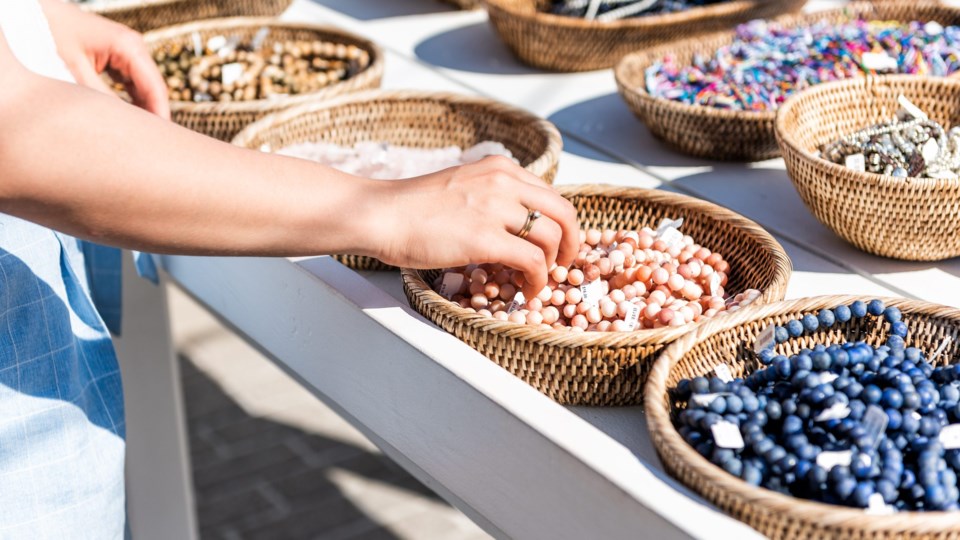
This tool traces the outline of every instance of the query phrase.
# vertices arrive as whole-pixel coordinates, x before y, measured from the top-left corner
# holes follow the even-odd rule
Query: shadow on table
[[[332,471],[342,471],[407,491],[414,495],[441,502],[435,494],[386,457],[338,440],[308,432],[268,419],[250,416],[213,381],[195,367],[188,359],[181,357],[180,361],[189,431],[194,484],[201,538],[237,537],[246,539],[355,537],[398,538],[386,528],[354,504],[329,477]]]
[[[463,71],[489,74],[512,75],[536,74],[541,72],[520,63],[496,34],[486,21],[457,28],[429,37],[416,46],[415,55],[421,60],[435,66]]]
[[[457,11],[454,7],[436,0],[393,0],[389,1],[375,0],[310,0],[314,3],[331,9],[360,20],[372,20],[384,18],[419,15],[441,12]]]
[[[714,161],[704,160],[683,155],[671,149],[655,138],[637,117],[631,111],[618,93],[614,92],[579,102],[556,112],[549,116],[549,120],[565,133],[571,134],[591,144],[601,147],[617,157],[607,157],[608,161],[617,163],[624,160],[647,166],[680,167],[699,167],[715,165]]]

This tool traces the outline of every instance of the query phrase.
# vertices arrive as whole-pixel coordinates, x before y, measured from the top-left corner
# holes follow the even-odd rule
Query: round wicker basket
[[[788,320],[863,298],[850,296],[826,296],[751,307],[730,315],[704,323],[669,346],[657,360],[648,378],[644,398],[648,427],[655,447],[668,473],[676,478],[722,510],[771,538],[786,539],[828,538],[887,539],[960,539],[960,514],[940,512],[905,512],[892,515],[868,515],[860,510],[794,498],[750,485],[709,462],[685,442],[674,427],[672,417],[676,410],[668,392],[682,379],[709,373],[718,363],[726,363],[735,378],[758,369],[758,363],[748,351],[758,336],[768,324],[783,324]],[[911,331],[907,343],[932,353],[946,335],[954,339],[941,357],[941,363],[960,353],[960,310],[925,302],[897,299],[883,299],[887,305],[899,307]],[[846,339],[861,339],[878,346],[886,337],[887,325],[876,317],[838,324],[831,328],[777,345],[778,354],[796,354],[801,348],[814,346],[814,337],[821,343],[836,343]]]
[[[527,170],[551,184],[555,176],[563,140],[554,125],[525,111],[489,99],[448,93],[413,91],[370,91],[299,106],[269,116],[247,127],[234,138],[233,144],[259,150],[265,145],[273,150],[301,142],[323,141],[348,146],[365,141],[380,141],[402,146],[432,148],[455,145],[465,148],[486,140],[501,142]],[[373,258],[353,255],[338,255],[337,259],[349,267],[360,270],[391,270],[395,268]]]
[[[250,16],[256,17],[265,16],[273,17],[279,15],[288,8],[293,0],[113,0],[92,2],[81,5],[83,8],[121,23],[141,32],[193,21],[221,17]]]
[[[471,312],[443,298],[429,286],[441,271],[403,269],[402,274],[405,291],[410,303],[417,311],[552,399],[562,404],[581,405],[639,405],[642,400],[642,390],[651,362],[664,346],[690,330],[690,326],[648,330],[626,333],[572,333],[534,328],[493,319]],[[577,207],[582,227],[637,229],[656,223],[664,217],[684,217],[683,230],[703,245],[724,255],[731,267],[728,289],[732,294],[753,287],[762,291],[761,303],[783,299],[791,271],[791,262],[777,241],[755,223],[731,211],[708,202],[664,191],[596,185],[558,187],[558,190]]]
[[[494,28],[508,46],[521,61],[530,65],[548,70],[565,72],[584,71],[610,68],[627,53],[681,39],[729,28],[749,20],[798,11],[807,0],[737,0],[692,9],[676,13],[632,18],[608,22],[589,21],[577,18],[557,15],[546,12],[552,0],[483,0]]]
[[[719,47],[731,44],[736,34],[731,31],[686,40],[650,50],[637,52],[624,57],[614,70],[619,92],[635,115],[646,125],[653,135],[671,147],[684,154],[718,160],[761,160],[777,157],[779,152],[774,131],[775,111],[754,112],[729,110],[686,104],[663,98],[653,97],[646,90],[646,69],[669,54],[674,56],[680,65],[689,64],[695,55],[711,56]],[[960,24],[960,9],[947,7],[934,0],[880,0],[873,2],[854,2],[841,9],[803,15],[785,16],[776,20],[787,26],[795,26],[824,20],[836,23],[860,17],[884,20],[910,21],[914,20],[937,21],[945,26]]]
[[[442,2],[456,6],[464,10],[471,10],[480,8],[481,6],[480,0],[440,0]]]
[[[960,125],[960,81],[908,76],[891,76],[843,81],[821,85],[794,96],[781,107],[776,123],[776,134],[786,162],[788,174],[804,202],[819,221],[859,249],[881,256],[914,261],[936,261],[960,255],[960,178],[943,179],[899,178],[866,172],[859,172],[823,159],[817,154],[821,146],[861,129],[893,118],[900,107],[896,99],[903,94],[933,119],[947,126]]]
[[[296,105],[326,99],[346,93],[380,87],[383,71],[383,53],[374,43],[346,31],[332,27],[318,25],[285,23],[269,18],[236,18],[209,20],[175,26],[147,33],[144,38],[151,50],[156,51],[172,45],[192,46],[192,36],[195,31],[204,41],[215,36],[236,36],[246,41],[252,40],[259,30],[265,27],[271,29],[263,45],[267,47],[275,42],[296,39],[312,40],[317,39],[356,46],[366,51],[370,57],[370,63],[367,68],[349,79],[326,87],[316,92],[280,98],[253,101],[220,103],[216,102],[199,103],[176,101],[170,102],[172,118],[178,124],[221,140],[230,141],[238,132],[249,124],[269,114]]]

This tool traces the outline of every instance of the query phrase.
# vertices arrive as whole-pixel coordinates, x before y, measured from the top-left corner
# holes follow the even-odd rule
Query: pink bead
[[[584,268],[583,274],[584,276],[584,281],[587,283],[591,283],[596,280],[600,278],[601,274],[600,269],[596,265],[588,264]]]
[[[695,261],[691,261],[686,264],[689,269],[691,278],[696,278],[700,276],[702,267],[701,264]]]
[[[626,322],[622,320],[614,320],[610,329],[614,332],[625,332],[630,330]]]
[[[506,305],[503,301],[498,299],[490,303],[488,309],[493,312],[502,311],[506,309]]]
[[[520,311],[515,311],[509,315],[508,321],[519,324],[526,324],[526,316]]]
[[[537,297],[534,298],[527,301],[526,308],[532,311],[540,312],[543,308],[543,302]]]
[[[649,266],[645,265],[637,266],[637,271],[635,277],[636,280],[641,281],[646,283],[650,281],[652,277],[653,269]]]
[[[577,313],[577,304],[568,304],[562,307],[562,312],[563,316],[568,320],[573,318]]]
[[[618,304],[626,300],[626,296],[622,290],[615,289],[610,292],[609,296],[612,301]]]
[[[477,310],[477,313],[486,317],[493,317],[492,312],[487,309],[479,309],[481,310]]]
[[[566,295],[564,291],[558,289],[558,290],[553,291],[550,302],[554,306],[559,306],[563,305],[566,301]]]
[[[599,276],[605,276],[609,275],[612,271],[614,266],[612,262],[609,257],[605,258],[601,258],[597,263],[597,267],[599,270]]]
[[[625,317],[634,304],[628,301],[620,301],[617,306],[617,316],[621,318]]]
[[[658,289],[650,293],[647,299],[648,303],[655,303],[661,306],[665,304],[667,300],[667,295],[663,291]]]
[[[620,251],[612,251],[608,256],[608,260],[613,267],[619,267],[623,266],[625,259],[625,255]]]
[[[617,313],[617,304],[611,300],[611,301],[602,302],[600,306],[600,311],[604,318],[613,318]]]
[[[464,308],[471,307],[471,299],[469,298],[462,298],[458,300],[459,305]]]
[[[682,316],[683,320],[687,323],[694,321],[694,314],[692,308],[685,306],[680,308],[677,312],[678,315]]]
[[[567,281],[570,285],[577,286],[581,285],[584,281],[584,275],[582,271],[578,269],[574,269],[569,271],[567,278]]]
[[[482,309],[487,307],[489,303],[487,297],[482,294],[476,294],[471,297],[470,302],[470,307],[477,309]]]
[[[532,311],[526,315],[526,324],[531,325],[538,325],[543,324],[544,318],[540,312],[536,311]]]
[[[681,264],[678,268],[677,273],[685,279],[690,279],[692,276],[692,272],[690,266],[687,264]]]
[[[506,321],[509,319],[509,315],[504,311],[498,311],[494,313],[494,318],[497,320],[502,321]]]
[[[651,248],[654,243],[653,236],[646,232],[647,231],[643,231],[639,234],[639,238],[637,242],[640,249],[647,249]]]
[[[684,284],[682,291],[683,296],[688,300],[698,300],[703,294],[703,290],[695,282],[689,281]]]
[[[682,326],[687,323],[686,322],[681,316],[675,315],[675,317],[670,321],[669,326],[677,327],[678,326]]]
[[[495,282],[499,285],[503,285],[509,282],[510,278],[510,272],[506,270],[500,270],[495,276]]]
[[[656,268],[652,273],[652,279],[655,284],[659,285],[666,284],[670,278],[670,274],[666,269],[662,268]]]
[[[649,303],[643,313],[645,318],[653,320],[656,316],[657,317],[661,310],[662,310],[660,305],[656,303]]]
[[[606,332],[610,331],[611,326],[611,322],[609,321],[602,321],[598,323],[597,322],[596,330],[600,332]]]
[[[637,292],[636,288],[632,285],[627,284],[621,289],[623,293],[626,300],[631,300],[637,296]]]
[[[607,229],[602,232],[600,242],[604,245],[608,245],[612,244],[615,240],[616,236],[616,231],[609,229]]]
[[[596,246],[600,242],[602,237],[602,233],[596,229],[589,229],[586,233],[585,241],[592,246]]]
[[[671,291],[680,291],[685,286],[685,281],[683,277],[679,274],[672,274],[669,278],[667,284]]]
[[[668,308],[666,308],[659,311],[658,318],[661,323],[667,325],[671,323],[674,319],[675,315],[674,311]]]
[[[560,316],[560,313],[557,307],[553,306],[546,306],[542,312],[543,320],[544,323],[552,325],[558,321]]]
[[[482,268],[478,267],[472,271],[470,277],[472,282],[479,282],[484,285],[488,279],[488,275],[486,271]]]
[[[496,282],[488,282],[484,287],[484,295],[489,299],[494,299],[498,297],[500,292],[500,288]]]
[[[559,267],[555,268],[551,274],[552,278],[558,283],[563,283],[567,280],[568,270],[566,267],[562,267],[558,266]]]
[[[711,251],[705,248],[699,248],[695,254],[695,257],[700,260],[706,262],[711,255]]]
[[[485,288],[485,283],[480,281],[474,281],[469,284],[468,290],[471,296],[479,294],[484,294]]]
[[[636,281],[631,285],[636,289],[638,297],[644,297],[647,292],[647,288],[644,282]]]
[[[538,293],[537,298],[543,303],[549,302],[552,296],[552,292],[550,288],[545,287]]]
[[[578,288],[570,288],[566,293],[565,298],[567,303],[574,305],[579,304],[582,300],[582,291]]]
[[[571,326],[580,328],[585,330],[589,325],[587,318],[582,314],[577,314],[572,318],[571,322]]]
[[[590,307],[585,314],[587,319],[591,324],[595,324],[600,322],[603,318],[598,307]]]
[[[511,283],[506,283],[501,286],[500,291],[499,297],[504,301],[509,302],[513,300],[516,295],[517,290],[515,286]]]
[[[585,314],[591,307],[590,305],[584,302],[582,302],[576,306],[576,312],[579,314]]]

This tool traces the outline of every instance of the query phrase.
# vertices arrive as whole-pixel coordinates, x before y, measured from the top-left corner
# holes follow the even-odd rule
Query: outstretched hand
[[[134,104],[166,119],[170,117],[167,87],[139,33],[127,27],[94,14],[87,13],[61,0],[43,0],[42,5],[58,48],[58,52],[78,84],[109,94],[114,94],[100,76],[106,70],[114,80],[123,83]]]
[[[579,247],[579,226],[574,206],[535,176],[503,157],[488,157],[478,162],[403,181],[384,183],[386,196],[382,205],[375,248],[377,258],[389,264],[414,268],[456,267],[474,263],[500,263],[523,272],[526,282],[522,291],[530,299],[547,285],[549,268],[554,264],[566,266],[573,262]],[[543,216],[536,221],[525,240],[518,237],[530,210],[539,210]]]

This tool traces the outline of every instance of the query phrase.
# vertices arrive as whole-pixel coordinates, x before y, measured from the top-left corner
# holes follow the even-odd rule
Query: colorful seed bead
[[[751,289],[729,297],[724,293],[725,275],[719,282],[704,268],[730,268],[722,256],[698,245],[688,235],[676,245],[666,246],[653,230],[646,228],[640,231],[590,230],[582,231],[581,257],[569,268],[557,267],[550,270],[550,282],[535,298],[525,299],[525,303],[511,305],[522,281],[522,274],[496,264],[471,266],[445,270],[435,283],[438,290],[448,274],[458,273],[464,277],[461,289],[451,292],[451,300],[485,316],[531,326],[547,326],[575,331],[620,332],[682,325],[736,310],[757,300],[762,293]],[[621,247],[626,245],[637,258],[629,264]]]
[[[748,483],[796,497],[884,512],[907,511],[951,511],[960,509],[960,489],[956,480],[960,469],[960,368],[949,355],[928,359],[924,350],[906,344],[907,330],[899,310],[875,300],[868,303],[858,302],[806,315],[775,328],[776,343],[806,336],[803,344],[812,346],[790,356],[777,353],[774,345],[760,350],[757,357],[762,367],[745,377],[726,382],[718,378],[702,376],[680,381],[671,393],[684,406],[675,423],[681,436],[705,458]],[[863,317],[885,322],[888,330],[886,343],[876,347],[863,341],[817,342],[820,330]],[[858,326],[874,327],[875,321],[865,321]],[[732,427],[734,437],[720,429]]]
[[[935,76],[946,76],[960,69],[960,27],[943,27],[937,23],[873,21],[857,20],[839,24],[822,21],[811,25],[787,28],[775,23],[758,20],[739,26],[733,44],[719,48],[711,57],[696,56],[690,65],[682,65],[671,55],[649,67],[646,74],[646,90],[652,96],[694,105],[746,111],[773,111],[793,93],[819,83],[860,76],[895,73]]]

